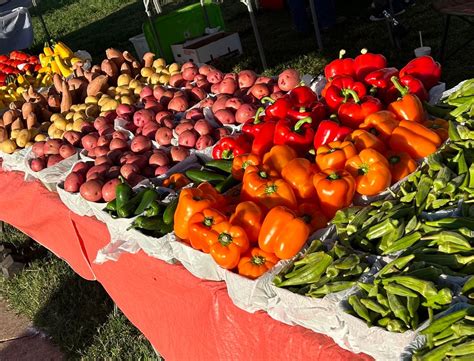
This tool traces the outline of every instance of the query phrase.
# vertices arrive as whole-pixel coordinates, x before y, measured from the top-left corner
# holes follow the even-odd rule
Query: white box
[[[145,53],[150,51],[147,41],[144,34],[143,33],[129,39],[129,40],[134,46],[134,47],[139,59],[141,59]]]
[[[223,56],[231,54],[239,55],[242,54],[242,47],[238,33],[217,32],[213,34],[208,35],[179,44],[175,44],[171,46],[175,61],[179,63],[183,63],[188,61],[192,61],[196,63],[206,63]]]

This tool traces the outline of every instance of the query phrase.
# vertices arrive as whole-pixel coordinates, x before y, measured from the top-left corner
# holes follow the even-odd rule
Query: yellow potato
[[[111,97],[115,97],[116,93],[117,95],[115,88],[116,87],[110,87],[107,91],[107,95],[109,95]]]
[[[81,131],[82,127],[82,125],[86,122],[82,119],[78,119],[74,121],[72,125],[72,130],[79,132]]]
[[[45,141],[47,139],[46,135],[42,134],[37,134],[34,139],[35,142]]]
[[[151,77],[150,78],[150,82],[152,85],[156,85],[159,84],[160,79],[160,75],[156,73],[153,73]]]
[[[66,129],[64,130],[69,131],[73,130],[73,123],[69,123],[66,125]]]
[[[11,130],[10,137],[10,139],[15,140],[18,135],[20,131],[20,129],[14,129],[16,130]]]
[[[125,104],[130,105],[134,104],[134,101],[131,96],[125,95],[127,96],[121,96],[120,102],[122,103],[120,104]]]
[[[68,123],[65,119],[57,119],[54,123],[55,128],[63,131],[66,130],[66,127]],[[75,114],[77,114],[76,112]]]
[[[171,72],[179,71],[180,69],[180,65],[176,63],[173,63],[169,65],[168,70]]]
[[[162,69],[161,74],[162,75],[170,75],[170,71],[167,69]]]
[[[65,117],[60,114],[56,113],[55,113],[51,115],[50,120],[53,122],[59,119],[65,119]]]
[[[98,104],[99,107],[101,107],[110,99],[112,98],[108,95],[103,95],[99,100],[97,104]]]
[[[79,105],[77,104],[73,104],[75,105],[71,105],[70,110],[74,112],[77,112],[79,109]]]
[[[26,148],[30,147],[34,145],[34,142],[30,141],[25,145],[25,149]]]
[[[164,74],[160,76],[159,83],[165,85],[167,85],[169,83],[170,79],[170,75],[166,75]]]
[[[72,121],[79,119],[87,117],[86,116],[86,115],[85,111],[78,111],[80,112],[76,112],[73,117]]]
[[[16,150],[17,146],[15,142],[13,140],[9,139],[2,142],[0,142],[0,151],[5,152],[3,153],[11,154]]]
[[[143,67],[140,72],[141,76],[147,78],[148,78],[154,73],[154,69],[150,67]]]
[[[154,65],[153,69],[154,68],[156,73],[161,73],[165,68],[161,66],[157,66],[156,68]]]
[[[54,124],[51,124],[48,129],[47,132],[47,133],[50,138],[53,138],[53,135],[56,130],[57,132],[57,129]]]
[[[75,112],[68,112],[65,117],[66,120],[72,120],[74,116]]]
[[[98,100],[98,98],[97,97],[87,96],[85,100],[85,104],[97,104]]]
[[[175,75],[182,73],[179,71],[174,71],[173,73],[172,71],[170,75],[172,76]]]
[[[117,82],[118,87],[123,86],[129,85],[129,84],[132,79],[130,75],[128,74],[122,74],[118,77]]]
[[[81,111],[85,111],[88,105],[84,103],[82,105],[81,103],[78,107],[78,110]]]
[[[63,135],[64,132],[61,130],[57,129],[53,132],[52,137],[54,139],[62,139]]]
[[[118,107],[119,103],[117,100],[113,99],[109,99],[108,102],[105,103],[103,107],[102,105],[101,111],[104,112],[115,110]]]
[[[28,130],[26,129],[22,129],[18,134],[16,138],[16,143],[18,146],[19,147],[24,148],[29,141],[31,136]]]
[[[143,88],[143,86],[141,85],[139,86],[137,86],[134,90],[134,94],[139,95]]]
[[[134,89],[138,86],[141,85],[140,81],[139,81],[136,79],[132,79],[129,83],[129,85],[128,83],[129,88]]]
[[[165,59],[161,58],[156,58],[158,59],[155,59],[153,63],[153,67],[157,68],[159,67],[163,68],[166,67],[166,63]]]

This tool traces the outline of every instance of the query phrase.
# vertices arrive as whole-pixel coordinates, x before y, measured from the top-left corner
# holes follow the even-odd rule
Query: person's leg
[[[329,28],[335,25],[336,21],[336,13],[335,4],[333,0],[309,0],[314,1],[318,18],[319,26],[322,28]]]
[[[309,31],[308,16],[306,9],[306,0],[288,0],[287,2],[293,21],[295,27],[297,31],[301,33],[305,33]]]

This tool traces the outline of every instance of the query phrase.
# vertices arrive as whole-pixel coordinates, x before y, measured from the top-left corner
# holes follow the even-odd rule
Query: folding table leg
[[[446,45],[449,28],[450,23],[451,15],[445,15],[445,25],[442,39],[440,49],[439,58],[442,63],[444,62],[445,58]]]

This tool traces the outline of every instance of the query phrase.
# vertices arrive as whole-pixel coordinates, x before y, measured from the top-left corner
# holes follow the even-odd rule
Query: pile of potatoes
[[[179,64],[174,63],[167,65],[165,60],[162,58],[155,59],[155,54],[149,52],[144,54],[143,59],[143,66],[140,72],[142,82],[152,85],[166,85],[170,84],[170,80],[181,72],[181,68]]]
[[[63,160],[75,155],[77,151],[73,145],[66,140],[52,139],[47,139],[49,140],[36,142],[32,147],[32,152],[34,156],[29,162],[30,167],[33,172],[38,172],[46,168],[51,167]]]

